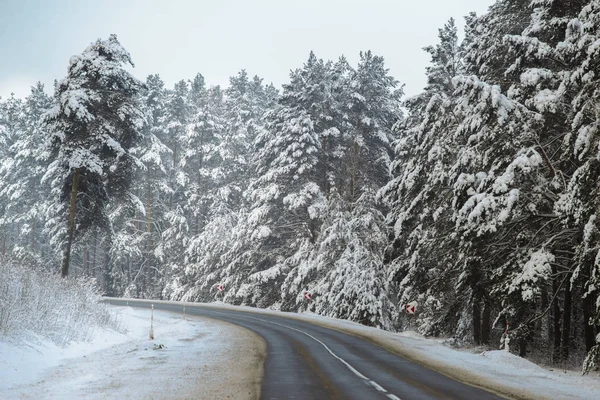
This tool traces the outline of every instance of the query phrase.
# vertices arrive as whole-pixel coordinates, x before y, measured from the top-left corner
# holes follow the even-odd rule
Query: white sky
[[[353,65],[357,62],[359,50],[370,50],[384,57],[392,75],[406,85],[405,92],[410,95],[418,93],[425,84],[424,72],[430,58],[421,48],[436,43],[438,30],[452,16],[462,28],[465,15],[472,11],[482,14],[495,0],[194,0],[0,0],[0,95],[4,98],[13,91],[19,96],[28,95],[30,86],[40,79],[50,89],[52,82],[65,76],[69,58],[100,37],[107,38],[110,33],[116,33],[120,41],[131,54],[136,67],[132,72],[143,80],[149,73],[159,73],[169,86],[182,79],[191,79],[200,71],[209,84],[227,85],[229,77],[243,69],[279,86],[288,81],[289,71],[302,66],[312,49],[319,58],[336,60],[343,53]]]

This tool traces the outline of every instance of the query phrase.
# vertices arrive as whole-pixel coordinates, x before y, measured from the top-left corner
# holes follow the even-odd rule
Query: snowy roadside
[[[204,318],[188,317],[184,321],[181,315],[158,311],[154,312],[154,328],[155,340],[149,341],[150,311],[123,307],[111,307],[121,318],[126,334],[110,331],[97,331],[90,342],[73,343],[64,349],[58,347],[47,341],[17,345],[0,341],[0,399],[79,399],[136,399],[213,398],[246,399],[258,398],[265,350],[265,344],[258,336],[245,329],[227,323]]]
[[[309,322],[355,335],[366,339],[392,351],[410,360],[440,372],[456,380],[493,391],[505,397],[524,399],[565,400],[579,399],[584,400],[598,399],[600,391],[600,377],[596,372],[584,377],[579,372],[558,370],[550,371],[517,356],[500,350],[480,353],[473,353],[466,350],[458,350],[444,345],[443,340],[425,338],[414,332],[394,333],[364,326],[353,322],[320,316],[312,313],[292,313],[241,306],[235,306],[219,302],[201,304],[207,307],[238,310],[262,314],[271,314]],[[191,305],[199,303],[164,302],[172,304]]]

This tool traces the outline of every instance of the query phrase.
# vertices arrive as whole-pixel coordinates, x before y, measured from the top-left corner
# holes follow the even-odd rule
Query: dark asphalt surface
[[[193,305],[185,305],[186,314],[223,320],[246,328],[256,333],[267,342],[267,355],[264,366],[264,375],[261,387],[261,399],[268,400],[300,399],[313,400],[354,399],[358,400],[387,399],[413,400],[420,399],[451,399],[482,400],[501,399],[497,395],[455,381],[441,374],[409,361],[374,344],[351,335],[302,321],[283,317]],[[155,302],[154,309],[182,313],[183,305],[166,304]],[[150,303],[128,300],[129,306],[149,308]],[[126,300],[105,300],[112,305],[127,305]]]

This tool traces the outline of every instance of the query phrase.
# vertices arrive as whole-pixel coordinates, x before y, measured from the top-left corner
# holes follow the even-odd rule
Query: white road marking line
[[[386,393],[387,393],[387,390],[386,390],[374,381],[370,380],[369,383],[379,391]]]
[[[310,334],[301,330],[282,324],[253,317],[248,317],[256,320],[281,326],[286,328],[292,330],[302,333],[308,336],[319,343],[334,357],[340,361],[357,376],[365,380],[379,391],[383,393],[387,393],[387,390],[375,382],[371,380],[362,374],[353,367],[347,362],[343,359],[337,355],[326,345],[321,341]],[[402,400],[394,395],[388,393],[387,397],[394,400]]]

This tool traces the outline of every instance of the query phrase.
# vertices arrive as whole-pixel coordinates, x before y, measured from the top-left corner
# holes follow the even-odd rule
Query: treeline
[[[459,43],[453,21],[440,30],[440,44],[426,49],[433,59],[427,71],[429,83],[422,94],[406,101],[409,116],[396,126],[400,137],[395,143],[394,179],[380,191],[391,208],[387,221],[394,226],[394,239],[390,251],[392,281],[397,284],[401,302],[419,298],[423,310],[417,322],[422,333],[468,337],[476,343],[494,345],[498,335],[508,325],[511,342],[523,357],[531,350],[543,349],[544,361],[559,364],[589,352],[586,367],[598,362],[600,246],[598,227],[600,162],[599,118],[600,2],[585,0],[498,0],[486,15],[467,17],[465,41]]]
[[[405,322],[399,306],[418,301],[417,327],[423,334],[451,336],[459,341],[496,347],[507,327],[512,346],[522,355],[555,364],[582,363],[587,371],[599,365],[600,287],[599,183],[600,171],[600,0],[498,0],[484,16],[468,15],[462,42],[452,20],[440,30],[439,43],[425,49],[431,56],[424,92],[401,103],[402,87],[388,72],[381,57],[365,51],[355,67],[342,58],[332,63],[311,55],[303,67],[293,71],[282,92],[243,71],[231,79],[228,88],[208,87],[201,75],[167,89],[158,74],[140,82],[122,68],[132,60],[114,36],[96,42],[71,61],[67,77],[56,84],[54,97],[48,97],[39,83],[24,101],[13,97],[0,102],[0,230],[3,256],[56,270],[96,277],[105,294],[203,301],[215,299],[215,284],[222,284],[224,302],[290,310],[305,310],[389,329],[400,328]],[[302,291],[311,290],[315,301],[306,303]]]

